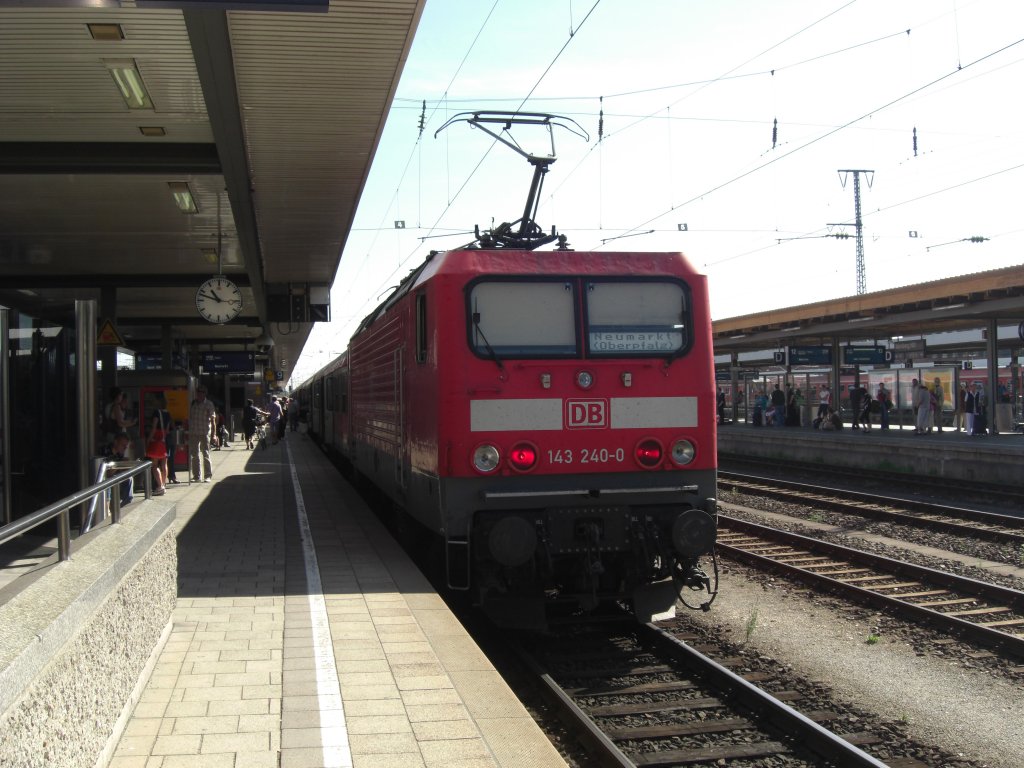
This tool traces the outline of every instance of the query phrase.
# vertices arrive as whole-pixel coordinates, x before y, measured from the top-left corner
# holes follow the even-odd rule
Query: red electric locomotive
[[[345,355],[313,378],[311,406],[312,429],[442,544],[449,587],[468,590],[489,615],[509,625],[542,626],[550,604],[588,610],[606,602],[629,603],[641,621],[671,611],[679,593],[706,590],[708,607],[716,588],[701,566],[701,556],[712,556],[716,530],[716,427],[711,330],[706,279],[679,253],[579,252],[570,250],[534,251],[534,241],[559,238],[539,233],[527,218],[481,237],[488,245],[434,253],[358,328]],[[540,191],[537,175],[531,196]]]

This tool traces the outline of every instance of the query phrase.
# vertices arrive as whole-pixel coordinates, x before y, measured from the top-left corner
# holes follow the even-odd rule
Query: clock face
[[[239,314],[242,308],[242,297],[239,288],[230,280],[222,276],[215,276],[202,284],[196,293],[196,305],[199,313],[203,318],[212,323],[221,324],[231,321]]]

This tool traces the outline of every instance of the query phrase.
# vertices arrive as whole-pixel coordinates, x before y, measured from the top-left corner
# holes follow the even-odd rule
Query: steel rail
[[[841,559],[848,562],[871,566],[888,574],[911,577],[995,602],[1024,613],[1024,592],[850,548],[722,515],[719,507],[719,539],[716,545],[720,551],[736,559],[743,560],[759,567],[781,571],[813,585],[840,592],[863,602],[886,608],[896,608],[956,634],[963,635],[976,642],[1005,651],[1019,657],[1024,657],[1024,635],[1015,635],[979,624],[901,599],[898,595],[887,595],[794,565],[788,564],[726,544],[721,537],[723,528],[749,533]]]
[[[832,496],[857,502],[853,504],[831,499],[801,497],[802,503],[829,508],[836,511],[918,526],[923,526],[967,536],[1002,542],[1024,543],[1024,517],[1020,517],[922,501],[808,484],[766,477],[719,471],[718,476],[719,487],[732,485],[736,489],[745,483],[775,486],[767,488],[756,488],[759,494],[782,500],[791,500],[794,493]],[[880,505],[888,505],[927,515],[945,515],[992,526],[1001,526],[1004,530],[980,528],[949,519],[927,517],[881,508]]]
[[[533,656],[516,643],[514,648],[525,665],[536,675],[542,684],[541,691],[545,698],[557,711],[561,720],[568,725],[575,727],[583,745],[599,765],[611,768],[636,768],[636,764],[624,755],[606,734],[602,732],[595,722],[582,711],[569,696],[539,664]]]
[[[918,487],[925,491],[933,493],[937,490],[947,489],[953,492],[961,494],[970,492],[986,494],[991,497],[1000,497],[1008,501],[1024,504],[1024,492],[1016,488],[987,483],[962,480],[948,481],[939,476],[919,477],[909,473],[879,470],[861,467],[855,467],[796,461],[786,459],[786,470],[800,470],[819,475],[825,472],[833,476],[847,477],[860,481],[864,480],[897,482],[902,485]],[[720,466],[727,463],[734,462],[743,466],[778,467],[778,460],[719,451],[718,456]]]
[[[771,725],[783,731],[796,743],[827,759],[829,764],[841,768],[885,768],[886,764],[878,760],[741,677],[688,645],[683,641],[653,624],[644,625],[650,642],[670,651],[677,659],[719,688],[726,690],[745,706],[751,709]]]

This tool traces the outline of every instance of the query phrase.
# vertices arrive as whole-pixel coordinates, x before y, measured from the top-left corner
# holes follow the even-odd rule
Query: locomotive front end
[[[447,509],[466,509],[465,520],[450,520],[449,535],[466,526],[465,568],[480,605],[499,622],[518,625],[543,625],[545,608],[561,605],[568,612],[592,610],[605,603],[626,603],[644,621],[672,612],[678,597],[706,609],[716,589],[702,562],[713,553],[716,531],[716,443],[710,335],[703,277],[686,275],[685,261],[677,254],[575,254],[560,257],[571,269],[562,274],[490,275],[471,280],[465,290],[468,340],[475,384],[468,390],[466,439],[453,446],[450,470],[460,478],[446,487]],[[449,567],[461,568],[459,557],[449,557]]]

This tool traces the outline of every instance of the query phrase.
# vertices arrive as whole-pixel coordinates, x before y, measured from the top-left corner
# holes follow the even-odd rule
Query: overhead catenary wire
[[[866,218],[958,189],[1014,171],[1024,170],[1024,162],[951,185],[866,212],[862,215]],[[811,239],[815,237],[825,237],[829,235],[818,235],[829,227],[821,227],[791,238],[776,238],[776,242],[717,260],[703,263],[705,268],[715,267],[748,256],[754,255],[778,246],[781,241],[790,240]],[[834,226],[853,226],[853,222],[842,222]],[[1013,233],[1009,232],[1001,235]]]
[[[602,0],[595,0],[589,11],[570,34],[569,37],[561,47],[530,90],[520,103],[517,112],[528,101],[530,97],[547,75],[579,31],[591,16]],[[430,237],[437,227],[442,219],[478,171],[489,154],[495,142],[492,142],[473,169],[466,178],[454,195],[449,195],[449,199],[446,206],[438,215],[434,223],[428,230],[426,236],[420,238],[421,242],[426,237]],[[419,245],[417,245],[408,252],[405,257],[400,259],[396,268],[381,283],[381,285],[387,285],[391,283],[399,273],[411,257],[418,251]],[[371,303],[369,299],[361,306],[366,307]],[[495,2],[491,9],[492,13],[499,0],[495,0]],[[480,31],[474,40],[473,45],[475,45],[477,39],[479,39]],[[485,26],[491,15],[490,12],[483,26]],[[381,223],[387,215],[387,211],[381,218]],[[404,179],[405,173],[403,170],[402,178]],[[464,63],[469,52],[463,60]],[[360,265],[360,273],[363,265]],[[363,264],[367,261],[365,258]],[[448,84],[450,89],[451,83]],[[427,121],[429,124],[429,116]],[[454,75],[452,81],[454,82]]]
[[[770,46],[760,53],[748,58],[722,75],[711,79],[698,81],[692,84],[702,86],[697,90],[656,111],[643,115],[616,132],[616,137],[636,126],[656,117],[660,111],[665,110],[667,114],[672,107],[710,85],[736,77],[759,76],[769,75],[773,77],[775,72],[797,66],[850,50],[883,41],[904,34],[903,30],[882,36],[878,38],[824,54],[815,55],[806,61],[740,76],[732,75],[735,71],[804,33],[855,3],[858,0],[851,0]],[[544,200],[551,201],[558,192],[575,174],[587,159],[588,155],[584,155],[568,174],[564,176],[559,184]],[[618,96],[633,95],[650,92],[668,87],[674,88],[684,86],[677,85],[631,91],[613,95]],[[603,135],[603,95],[601,99],[602,105],[599,126]],[[601,155],[599,151],[598,155],[600,163]],[[910,30],[905,30],[908,35]]]
[[[671,207],[626,230],[625,233],[648,226],[656,220],[673,212],[679,208],[704,198],[796,153],[800,152],[832,135],[893,106],[941,82],[1006,51],[1024,42],[1024,37],[990,52],[966,64],[959,65],[957,69],[948,72],[902,95],[864,113],[784,153],[714,186]]]
[[[905,139],[900,139],[900,148],[904,153],[909,148],[912,131],[912,127],[911,122],[900,117],[898,120],[875,120],[873,125],[866,120],[856,124],[855,126],[849,126],[844,123],[848,128],[853,127],[857,130],[879,130],[896,131],[901,130],[907,132],[904,133]],[[602,143],[606,143],[606,140],[614,135],[619,127],[624,125],[628,121],[626,120],[613,115],[621,115],[630,112],[640,113],[641,109],[635,109],[631,110],[627,109],[619,109],[609,108],[610,104],[604,104],[602,109],[599,112],[601,118],[612,131],[606,131],[602,137]],[[975,140],[979,141],[985,138],[982,134],[988,133],[988,131],[977,131],[972,134],[957,130],[955,126],[951,124],[944,125],[943,124],[925,126],[926,130],[928,131],[927,136],[929,143],[928,150],[934,152],[936,148],[940,151],[944,151],[948,148],[948,144],[944,145],[942,144],[934,145],[934,137],[939,134],[933,131],[934,128],[945,129],[944,133],[948,136],[955,136],[961,134],[965,137],[969,135],[973,136]],[[699,116],[691,118],[684,113],[691,110],[686,110],[672,109],[668,107],[663,107],[661,113],[654,116],[656,118],[666,119],[666,125],[682,125],[679,121],[691,119],[708,121],[716,119],[714,115],[701,117]],[[432,231],[440,232],[443,231],[442,222],[448,224],[454,222],[458,219],[462,227],[454,226],[450,229],[459,229],[463,232],[466,224],[465,218],[461,213],[457,216],[452,216],[452,212],[458,209],[454,208],[448,210],[443,218],[439,220],[438,224],[433,227]],[[785,121],[785,129],[783,126],[779,126],[779,135],[777,139],[784,135],[785,140],[790,142],[791,147],[797,143],[794,139],[793,133],[790,129],[788,119],[791,117],[801,117],[793,114],[791,110],[788,114],[783,114],[779,113],[775,119],[779,120],[781,122]],[[424,191],[425,193],[423,198],[424,204],[426,207],[423,212],[428,220],[422,224],[429,226],[429,220],[431,218],[431,210],[432,206],[436,212],[437,208],[435,206],[436,203],[440,203],[440,195],[438,195],[433,199]],[[943,86],[941,84],[928,94],[923,97],[921,96],[916,96],[916,98],[931,98],[933,93],[939,93],[949,88],[958,87],[960,83],[961,83],[973,78],[969,77],[965,77],[963,78],[957,78],[949,85]],[[673,203],[674,209],[677,205],[681,205],[677,201],[686,199],[689,195],[684,192],[684,194],[679,194],[680,191],[686,190],[686,187],[682,187],[682,189],[676,188],[676,194],[665,196],[670,198],[674,197],[676,200],[666,199],[661,200],[666,203]],[[680,175],[680,182],[689,185],[695,180],[700,183],[701,176],[693,174],[688,171],[685,173]],[[425,147],[421,144],[418,149],[418,151],[423,159],[424,173],[429,173],[425,170],[430,156],[430,149]],[[813,118],[818,117],[813,111],[812,113],[803,115],[804,119],[801,121],[797,121],[798,126],[801,123],[806,126],[811,123],[818,122],[832,122],[829,120],[817,121]],[[727,173],[721,173],[721,166],[719,166],[719,173],[715,174],[713,169],[711,169],[712,174],[709,178],[705,173],[704,178],[707,181],[715,182],[714,176],[718,175],[722,178],[731,175]],[[854,61],[850,62],[851,67],[856,66],[856,61],[857,61],[863,58],[874,57],[874,51],[866,51],[863,57],[860,56],[854,57]],[[540,88],[534,88],[531,96],[529,97],[531,101],[547,100],[548,96],[543,96],[539,98],[534,94],[540,93]],[[770,133],[774,125],[769,125],[759,137],[763,148],[763,143]],[[816,130],[813,134],[809,131],[805,129],[803,130],[798,129],[796,132],[798,134],[802,132],[805,134],[803,139],[815,138]],[[659,206],[655,205],[650,205],[650,203],[656,203],[656,200],[646,200],[642,199],[638,201],[641,205],[646,202],[649,206],[649,211],[651,212]],[[949,61],[948,55],[951,47],[949,42],[950,38],[948,34],[945,39],[946,45],[944,51],[947,57],[945,60],[948,65]],[[418,100],[415,106],[420,117],[423,114],[424,100]],[[688,130],[686,134],[681,130],[676,133],[676,138],[681,137],[684,143],[680,143],[679,147],[684,147],[684,144],[688,135]],[[862,36],[866,38],[870,37],[873,40],[880,40],[885,39],[890,36],[873,36],[869,34],[866,34]],[[609,154],[607,160],[608,158],[609,163],[618,163],[617,154]],[[603,224],[631,224],[631,221],[628,220],[624,222],[608,221],[604,221]],[[553,177],[561,181],[564,177],[563,169],[559,167],[557,176]],[[762,113],[760,116],[762,122],[767,117],[769,122],[772,122],[772,115],[770,114],[766,115]],[[971,72],[975,72],[979,69],[983,70],[985,73],[993,68],[989,66],[985,66],[976,69]],[[644,211],[641,209],[639,212],[640,215],[635,216],[635,220],[639,220],[647,217],[643,215]],[[380,227],[381,231],[391,228],[386,221]],[[459,99],[449,99],[446,103],[452,105],[458,103]],[[434,105],[438,103],[436,101],[426,105],[428,113]],[[810,45],[805,45],[803,40],[800,45],[804,45],[804,50],[808,50],[810,48],[813,52],[813,47]],[[607,150],[617,152],[619,148],[616,144],[614,147],[610,146]],[[998,130],[1000,125],[998,122],[992,124],[994,129]],[[411,185],[411,181],[407,182],[402,182],[407,189]],[[455,194],[455,190],[457,189],[457,185],[453,183],[452,188],[452,194]],[[569,29],[571,34],[573,30],[573,24],[570,19]],[[578,11],[581,9],[573,7],[569,9],[570,15],[574,10]],[[559,220],[559,224],[564,228],[567,224],[566,222]],[[737,72],[733,74],[738,77],[745,76],[743,73]],[[405,200],[405,208],[409,210],[409,200]],[[972,51],[973,50],[965,45],[964,52]],[[791,57],[786,57],[794,60],[801,58],[798,56],[793,56]],[[513,104],[520,104],[525,103],[517,99]],[[947,20],[944,24],[944,28],[948,28],[948,14],[947,16]],[[559,112],[558,108],[553,108],[547,111]],[[501,80],[492,81],[496,85],[500,85]],[[467,196],[466,191],[462,193],[463,201]],[[836,63],[845,66],[847,62],[843,61],[844,62],[834,62]],[[883,123],[889,123],[894,125],[883,127]],[[404,241],[406,236],[412,233],[404,233],[402,240]],[[659,229],[659,231],[669,231],[673,228],[671,227],[664,230]],[[904,32],[899,32],[892,35],[894,36],[906,33]],[[805,104],[796,103],[796,106],[808,106]],[[853,46],[845,46],[847,47],[839,50],[847,50]],[[726,115],[722,114],[718,117],[727,118],[729,117]],[[586,6],[591,8],[591,2],[587,2]],[[471,99],[479,104],[480,99]],[[792,165],[788,164],[782,168],[790,167],[791,169]],[[379,269],[378,267],[374,267],[375,274]],[[904,69],[897,64],[896,69]],[[648,85],[651,83],[640,83],[640,85]],[[671,128],[668,132],[670,137],[672,134]],[[788,147],[780,146],[779,149],[785,149]],[[967,14],[962,14],[963,18],[967,18]],[[394,106],[401,108],[401,104],[397,104]],[[733,121],[737,121],[735,117],[729,119]],[[923,126],[915,125],[913,127],[921,128]],[[738,170],[744,170],[742,164]],[[746,184],[740,186],[744,189],[746,189]],[[751,158],[745,161],[747,163],[751,162]],[[633,85],[633,82],[628,82],[627,85]],[[548,88],[547,91],[552,93],[552,89]],[[716,196],[714,201],[718,202],[718,197]],[[922,73],[928,71],[922,68]],[[737,59],[746,57],[736,56]],[[593,107],[597,105],[596,103],[592,102]],[[845,22],[845,18],[838,21]],[[965,44],[969,39],[965,37]],[[867,45],[868,41],[860,45]],[[738,133],[742,135],[742,128]],[[407,192],[403,191],[403,195],[407,195]],[[456,156],[453,151],[453,160]],[[961,7],[965,5],[964,3],[960,3]],[[706,184],[706,186],[714,186],[711,184]],[[562,211],[563,218],[565,215],[564,211]],[[389,216],[385,216],[384,219],[390,218]],[[782,69],[782,67],[776,67],[776,69]],[[719,89],[716,89],[715,93],[718,93]],[[457,142],[453,141],[453,147]],[[427,176],[425,180],[429,180],[429,176]],[[691,220],[691,228],[693,227],[693,223]],[[577,3],[577,5],[584,5],[581,3]],[[975,78],[981,75],[974,75]],[[949,83],[952,82],[948,80],[945,82]],[[850,25],[851,30],[854,25]],[[464,94],[465,89],[461,89]],[[682,155],[684,150],[680,150]],[[592,157],[591,160],[598,159]],[[560,203],[559,208],[563,207]],[[880,99],[879,101],[884,101],[884,99]],[[756,223],[752,221],[747,223]],[[612,164],[607,167],[611,168]],[[819,36],[815,35],[815,39]],[[884,43],[880,43],[880,45],[884,45]],[[467,67],[464,71],[468,71]],[[612,89],[608,89],[609,93]],[[573,158],[573,162],[575,162],[575,158]],[[679,169],[683,169],[681,165]],[[423,233],[415,233],[419,235]],[[392,265],[395,261],[391,261]],[[925,146],[922,143],[922,148]],[[776,168],[781,167],[776,165]],[[750,50],[753,52],[754,48]],[[424,101],[431,101],[428,99]],[[743,116],[741,112],[740,117]],[[592,169],[596,167],[593,165]],[[606,198],[607,196],[607,189],[606,191]],[[962,7],[961,10],[965,10]],[[596,91],[599,88],[595,88]],[[911,90],[908,87],[907,90]],[[900,110],[901,113],[904,110]],[[842,126],[836,126],[841,128]],[[911,154],[908,151],[907,154]],[[667,169],[671,171],[671,168]],[[471,188],[467,188],[468,191]],[[545,218],[549,218],[546,215]],[[671,218],[668,219],[670,222]],[[965,29],[967,29],[965,24]],[[682,78],[677,78],[681,80]],[[727,88],[723,90],[728,90]],[[434,113],[436,117],[436,112]]]

